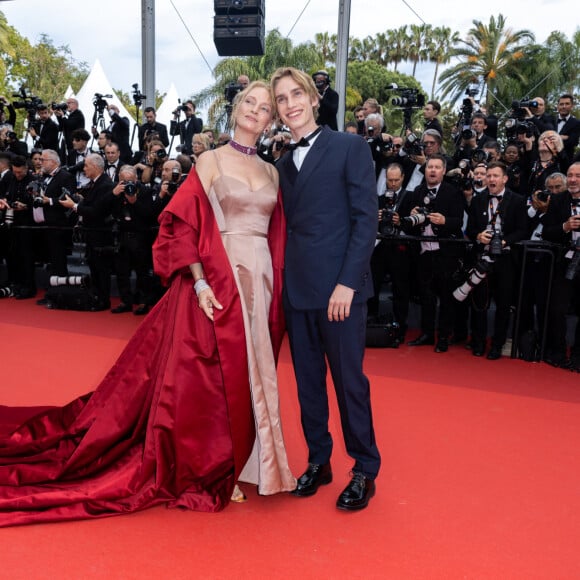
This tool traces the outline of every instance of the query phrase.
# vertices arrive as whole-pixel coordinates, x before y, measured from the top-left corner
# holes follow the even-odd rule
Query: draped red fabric
[[[161,503],[202,511],[218,511],[227,506],[235,481],[250,454],[255,435],[251,404],[241,304],[233,275],[206,195],[194,171],[160,217],[160,231],[154,250],[156,271],[171,287],[143,322],[96,390],[64,406],[41,411],[0,440],[0,526],[37,522],[100,517],[135,511]],[[216,312],[213,325],[198,307],[188,264],[199,261],[225,309]],[[280,290],[282,266],[278,259],[283,253],[283,217],[280,213],[273,221],[272,245],[277,255],[277,294]],[[22,409],[0,408],[0,419],[11,425],[22,416]],[[284,323],[272,314],[273,342],[279,346]],[[279,294],[272,312],[281,307]]]

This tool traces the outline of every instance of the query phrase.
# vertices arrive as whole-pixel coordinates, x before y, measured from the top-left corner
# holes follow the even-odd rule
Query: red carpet
[[[341,513],[333,505],[346,482],[351,462],[344,452],[336,408],[332,414],[332,430],[335,435],[334,482],[312,498],[258,497],[251,486],[244,486],[250,500],[244,504],[233,504],[220,514],[204,514],[157,508],[131,515],[98,520],[0,529],[1,579],[283,578],[574,579],[580,577],[580,451],[580,376],[544,365],[504,359],[494,362],[475,358],[463,348],[454,347],[446,354],[435,354],[429,347],[367,351],[366,368],[372,382],[376,432],[384,463],[370,508],[360,513]],[[60,405],[94,388],[141,320],[129,314],[58,312],[45,310],[30,301],[0,300],[0,405]],[[306,462],[288,350],[284,347],[279,371],[284,424],[292,469],[299,475]]]

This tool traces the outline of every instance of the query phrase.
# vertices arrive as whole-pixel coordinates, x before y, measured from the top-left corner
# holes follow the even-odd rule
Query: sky
[[[134,82],[142,88],[141,67],[141,0],[82,0],[58,5],[42,0],[12,0],[0,2],[0,10],[4,12],[9,24],[34,43],[44,33],[51,37],[56,46],[68,45],[77,61],[84,61],[90,66],[99,58],[113,87],[129,93]],[[517,30],[527,28],[535,34],[537,42],[544,42],[552,30],[559,30],[570,39],[577,28],[576,2],[571,0],[537,0],[525,2],[447,0],[443,2],[420,0],[350,0],[350,36],[362,38],[407,24],[429,23],[435,26],[447,26],[465,36],[475,19],[487,23],[491,15],[503,14],[507,19],[507,26]],[[155,0],[156,28],[156,87],[163,94],[173,82],[182,99],[212,84],[211,70],[220,60],[213,42],[214,0]],[[294,44],[313,40],[317,32],[337,33],[339,0],[266,0],[266,30],[277,28],[285,36],[289,35]],[[417,69],[417,77],[429,93],[434,69],[432,64],[420,64]],[[183,18],[200,51],[196,46],[177,13]]]

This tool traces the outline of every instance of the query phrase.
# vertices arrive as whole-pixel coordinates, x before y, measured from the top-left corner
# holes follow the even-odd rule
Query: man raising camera
[[[196,107],[192,100],[188,100],[173,111],[174,118],[171,122],[170,127],[170,134],[174,136],[179,135],[181,147],[180,152],[188,155],[192,155],[192,143],[193,135],[201,132],[203,128],[202,120],[195,116]],[[182,122],[178,122],[179,112],[184,112],[185,118]]]
[[[80,129],[85,129],[85,119],[83,114],[79,107],[78,99],[70,97],[66,101],[66,108],[56,104],[53,104],[52,110],[57,119],[60,129],[63,133],[65,140],[68,154],[73,150],[73,131]]]
[[[478,259],[485,253],[491,258],[489,263],[493,264],[484,280],[475,286],[472,291],[472,355],[481,357],[485,352],[487,333],[487,311],[489,307],[489,296],[493,297],[496,307],[491,347],[487,356],[488,360],[498,360],[502,355],[502,349],[506,339],[516,280],[517,265],[513,250],[514,244],[526,237],[527,217],[525,199],[505,188],[508,178],[506,166],[500,162],[491,162],[487,169],[487,190],[474,197],[469,208],[469,215],[466,233],[470,240],[476,243],[475,249]]]

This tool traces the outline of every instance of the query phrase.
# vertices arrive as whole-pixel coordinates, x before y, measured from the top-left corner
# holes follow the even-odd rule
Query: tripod
[[[176,130],[171,131],[172,134],[168,150],[169,154],[171,154],[172,149],[175,137],[178,130],[180,137],[180,145],[183,145],[184,140],[184,136],[182,133],[180,125],[181,111],[181,104],[180,100],[177,109],[173,113],[175,118],[170,122],[175,124]]]
[[[139,113],[142,102],[139,100],[134,99],[134,102],[136,110],[136,121],[133,127],[130,142],[131,150],[133,150],[133,145],[135,137],[136,132],[138,132],[140,124]]]
[[[105,130],[106,126],[104,116],[104,107],[95,104],[95,108],[92,120],[92,132],[93,136],[89,148],[92,152],[93,148],[94,142],[99,133]]]

